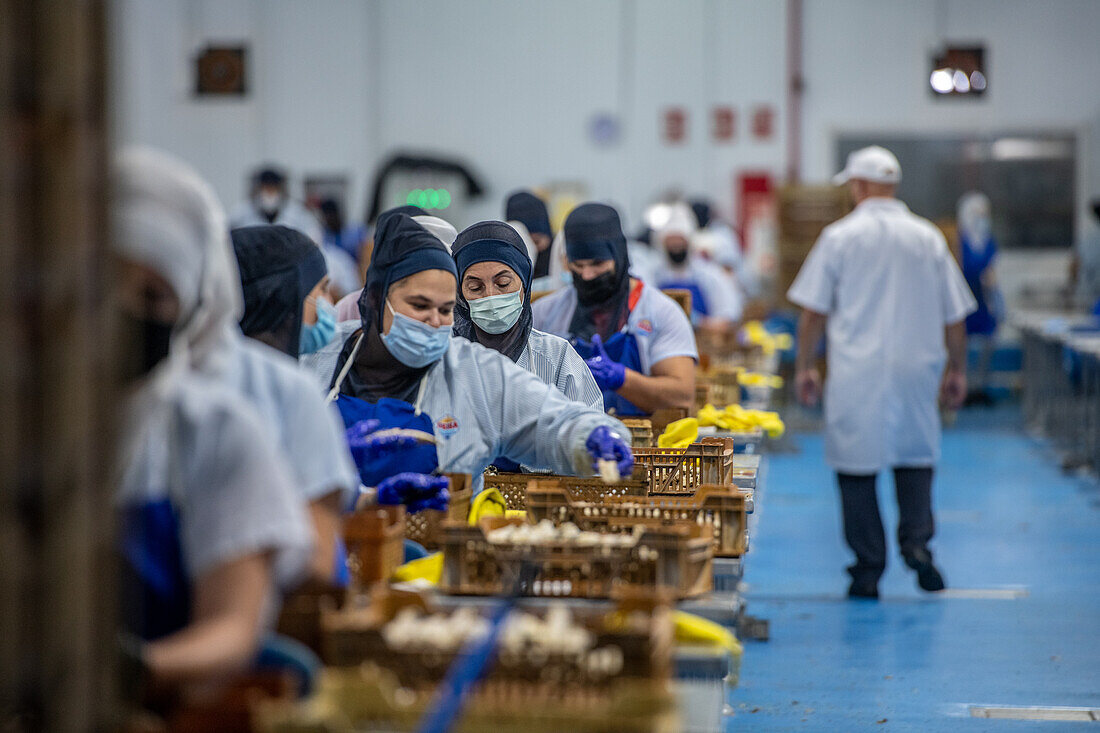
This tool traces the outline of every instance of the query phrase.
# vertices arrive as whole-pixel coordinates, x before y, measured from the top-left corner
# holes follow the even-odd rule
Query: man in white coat
[[[885,537],[875,489],[877,472],[893,468],[899,509],[898,543],[905,562],[917,572],[918,584],[928,592],[945,588],[927,545],[934,531],[931,497],[932,472],[939,456],[940,430],[937,396],[949,407],[958,407],[966,394],[966,343],[964,319],[977,306],[941,233],[932,223],[910,212],[893,194],[902,174],[896,157],[884,148],[874,146],[853,152],[833,182],[848,185],[857,206],[853,212],[824,229],[788,293],[789,300],[803,308],[798,331],[796,389],[801,402],[814,405],[821,397],[821,378],[816,366],[816,349],[827,330],[828,379],[825,386],[826,460],[837,473],[842,502],[845,537],[857,560],[848,570],[851,576],[850,598],[878,598],[877,585],[886,565]]]

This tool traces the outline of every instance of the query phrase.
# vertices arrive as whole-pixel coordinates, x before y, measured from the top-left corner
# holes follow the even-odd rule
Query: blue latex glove
[[[425,509],[446,510],[449,502],[449,483],[447,477],[408,472],[398,474],[385,479],[377,487],[377,503],[388,505],[405,504],[409,513],[415,513]]]
[[[597,333],[592,339],[592,345],[596,355],[585,361],[599,387],[603,390],[615,391],[622,387],[625,380],[626,367],[610,358],[604,348],[600,337]]]
[[[617,463],[620,476],[629,477],[633,473],[634,461],[630,446],[616,435],[606,426],[599,426],[590,433],[586,441],[585,448],[593,458],[593,469],[598,470],[598,460],[611,460]]]
[[[346,437],[349,448],[357,467],[362,467],[379,459],[391,453],[416,447],[417,442],[415,438],[403,435],[390,435],[378,437],[372,434],[379,428],[379,421],[374,419],[358,421],[346,430]]]

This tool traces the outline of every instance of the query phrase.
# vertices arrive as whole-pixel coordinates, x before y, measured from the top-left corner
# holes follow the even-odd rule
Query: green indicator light
[[[406,205],[416,205],[420,191],[418,190],[413,190],[408,193],[406,200]]]
[[[428,194],[426,190],[418,190],[417,194],[418,193],[416,205],[422,208],[428,208]]]
[[[441,189],[438,191],[439,197],[439,204],[438,208],[443,209],[447,209],[451,204],[452,200],[449,191],[445,189]]]
[[[428,208],[433,209],[439,208],[440,198],[439,192],[434,189],[427,189],[428,201]]]

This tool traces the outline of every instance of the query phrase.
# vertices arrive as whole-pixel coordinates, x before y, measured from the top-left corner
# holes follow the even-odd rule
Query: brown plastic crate
[[[369,605],[327,610],[322,617],[322,659],[327,667],[350,667],[370,660],[393,671],[402,684],[412,689],[433,689],[443,678],[456,654],[435,651],[390,648],[382,635],[382,628],[406,608],[414,608],[427,615],[437,612],[429,598],[416,591],[400,590],[380,585],[372,592]],[[616,611],[625,614],[641,611],[643,615],[629,619],[609,616],[607,610],[587,607],[571,608],[574,623],[582,626],[594,635],[595,648],[615,645],[623,652],[623,667],[618,676],[668,682],[671,677],[672,628],[667,595],[627,592],[616,597]],[[538,679],[541,668],[525,668],[520,659],[513,664],[493,667],[490,678]],[[534,608],[521,608],[523,612],[545,616],[545,607],[541,610]]]
[[[443,592],[460,595],[497,595],[514,590],[523,564],[530,563],[536,567],[538,574],[526,590],[527,595],[549,597],[606,598],[624,586],[639,586],[655,591],[668,591],[682,599],[708,592],[712,586],[713,541],[708,527],[651,527],[644,530],[635,545],[629,547],[581,546],[567,542],[532,545],[495,545],[488,542],[486,532],[509,523],[518,524],[524,520],[492,517],[482,520],[479,526],[444,524],[444,563],[441,586]]]
[[[741,393],[740,376],[744,371],[743,367],[729,366],[718,366],[713,368],[705,374],[696,378],[709,385],[710,389],[710,404],[716,405],[720,409],[728,405],[741,403]]]
[[[652,421],[647,418],[623,418],[622,423],[631,431],[632,447],[653,447],[655,443]]]
[[[707,484],[727,486],[733,483],[733,458],[736,441],[732,438],[721,438],[707,437],[684,448],[661,448],[639,449],[634,451],[636,466],[644,468],[649,474],[649,494],[692,494],[700,487]]]
[[[344,521],[344,539],[348,553],[348,564],[354,586],[364,588],[374,583],[388,580],[396,568],[402,564],[404,555],[405,513],[403,506],[374,505],[353,512]]]
[[[484,473],[484,488],[496,488],[503,495],[508,510],[522,511],[526,509],[526,496],[528,483],[535,479],[552,479],[563,482],[579,495],[595,498],[600,496],[619,495],[645,495],[649,489],[648,473],[637,470],[632,478],[621,481],[617,484],[607,484],[597,477],[578,477],[541,474],[505,473]]]
[[[445,474],[450,482],[449,490],[450,496],[447,512],[430,509],[406,515],[405,538],[418,542],[427,550],[437,550],[439,546],[439,528],[444,520],[465,521],[469,513],[472,497],[471,478],[469,474],[452,474]]]
[[[747,515],[753,511],[753,493],[733,487],[706,485],[690,496],[610,497],[595,501],[576,496],[567,489],[552,482],[532,481],[528,491],[528,510],[531,521],[549,519],[557,524],[570,520],[583,530],[607,532],[631,532],[635,526],[697,525],[711,527],[715,555],[721,557],[740,557],[748,550]]]

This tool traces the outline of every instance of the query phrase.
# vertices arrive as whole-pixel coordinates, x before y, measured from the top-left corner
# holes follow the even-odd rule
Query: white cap
[[[879,146],[870,146],[855,151],[849,154],[844,170],[834,176],[831,181],[838,186],[854,179],[858,179],[878,183],[895,184],[901,181],[901,169],[897,158],[888,150]]]
[[[450,223],[440,218],[429,215],[422,215],[412,217],[414,221],[442,242],[450,253],[453,244],[457,237],[457,231]]]

